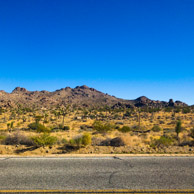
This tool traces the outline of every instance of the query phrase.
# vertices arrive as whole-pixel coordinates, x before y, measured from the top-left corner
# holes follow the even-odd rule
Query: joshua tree
[[[63,118],[62,123],[62,127],[64,127],[64,119],[67,114],[69,110],[70,105],[66,106],[66,107],[61,109],[60,114],[60,116],[61,114]]]
[[[14,121],[12,121],[10,125],[10,128],[13,129],[14,125]]]
[[[10,122],[12,123],[7,123],[7,128],[10,133],[14,127],[14,121]]]
[[[175,131],[177,135],[177,139],[179,142],[179,134],[182,130],[182,124],[181,120],[178,120],[175,128]]]
[[[49,115],[46,113],[44,115],[44,122],[46,122]]]
[[[7,128],[9,132],[11,132],[10,129],[10,123],[7,123]]]

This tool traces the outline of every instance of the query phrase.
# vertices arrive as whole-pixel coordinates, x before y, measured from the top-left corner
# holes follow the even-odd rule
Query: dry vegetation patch
[[[86,109],[71,109],[65,114],[60,109],[50,110],[25,110],[19,108],[14,110],[8,109],[0,112],[0,154],[20,154],[25,155],[38,154],[51,154],[74,153],[135,153],[194,153],[194,110],[183,110],[177,113],[175,108],[168,110],[164,109],[155,112],[134,110],[128,109],[109,109],[108,112],[102,109],[94,109],[88,110],[86,115]]]

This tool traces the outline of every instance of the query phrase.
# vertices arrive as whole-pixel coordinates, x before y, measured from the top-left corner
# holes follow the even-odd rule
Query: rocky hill
[[[172,106],[170,107],[179,106],[186,106],[188,105],[180,101],[174,101],[170,98],[169,102],[152,100],[144,96],[138,98],[134,100],[126,100],[115,97],[101,92],[93,88],[84,85],[82,86],[78,86],[74,88],[67,87],[51,92],[43,90],[44,91],[29,91],[24,88],[16,87],[10,94],[0,89],[0,107],[14,107],[20,104],[25,107],[41,107],[50,108],[58,106],[70,104],[75,105],[82,107],[89,107],[93,106],[94,107],[105,106],[105,105],[113,107],[113,108],[118,107],[142,107],[146,106],[153,107],[165,107]]]

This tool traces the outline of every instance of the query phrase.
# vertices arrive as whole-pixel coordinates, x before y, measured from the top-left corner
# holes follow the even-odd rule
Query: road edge
[[[43,158],[58,158],[75,157],[79,158],[84,157],[194,157],[194,154],[53,154],[51,155],[0,155],[0,158],[16,158],[14,157],[21,158],[38,158],[36,157]]]

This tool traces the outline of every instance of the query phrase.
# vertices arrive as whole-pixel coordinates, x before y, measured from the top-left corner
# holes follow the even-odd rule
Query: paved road
[[[0,158],[0,190],[32,190],[39,189],[64,190],[80,189],[84,190],[89,189],[89,190],[110,189],[194,189],[194,157],[121,157],[117,158],[111,157],[99,157],[94,158]]]

